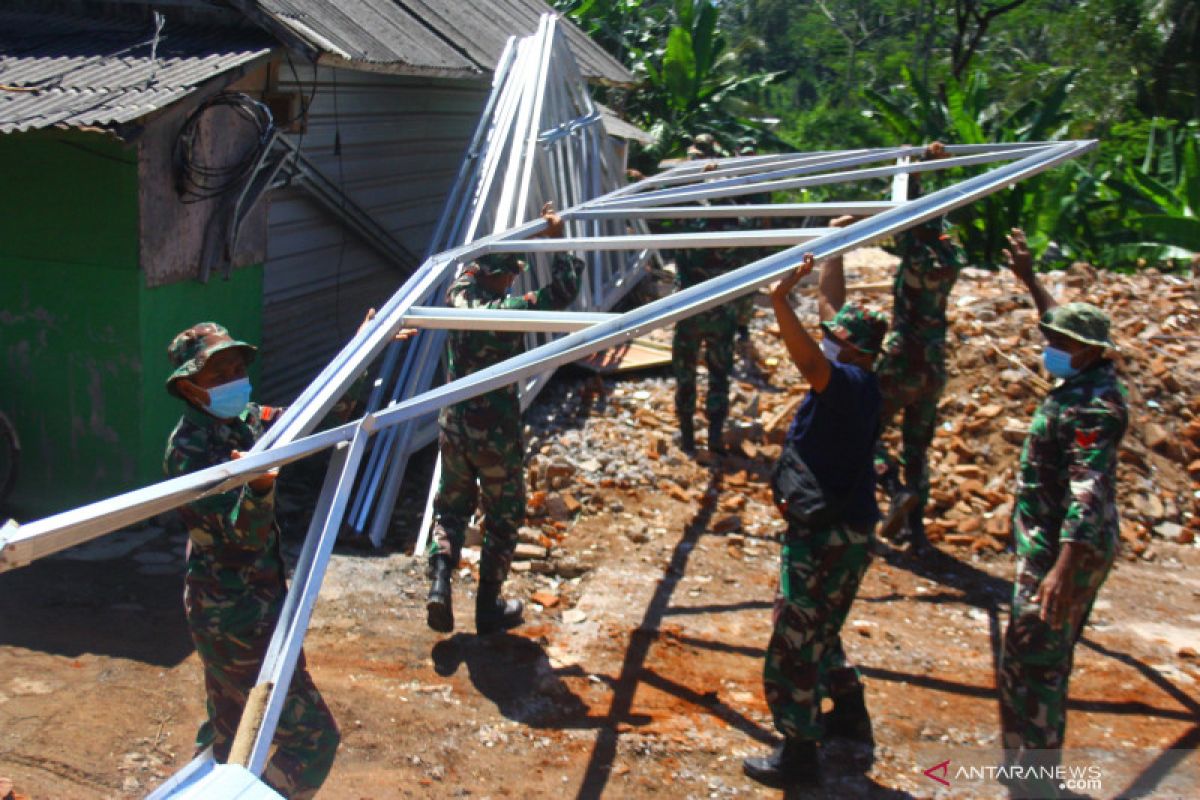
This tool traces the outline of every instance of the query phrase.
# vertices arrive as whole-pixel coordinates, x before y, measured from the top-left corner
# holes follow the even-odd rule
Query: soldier
[[[480,500],[485,519],[475,620],[479,635],[514,627],[522,622],[522,602],[500,598],[525,513],[524,450],[517,387],[512,384],[444,409],[439,416],[442,475],[434,502],[436,521],[429,548],[431,585],[427,601],[427,623],[433,630],[444,633],[454,630],[450,582],[453,568],[458,564],[469,520]],[[561,254],[554,258],[550,285],[517,297],[507,294],[526,263],[513,254],[490,254],[482,256],[466,268],[447,291],[447,304],[457,309],[473,308],[542,310],[566,308],[577,295],[583,261]],[[447,346],[447,378],[453,381],[523,352],[524,334],[477,330],[452,332]],[[541,212],[548,226],[543,236],[562,238],[564,224],[548,202]]]
[[[709,433],[708,446],[711,453],[723,452],[723,427],[729,411],[730,374],[733,366],[736,313],[735,303],[727,303],[679,321],[675,326],[672,345],[672,369],[676,382],[675,407],[680,429],[680,447],[686,452],[695,452],[694,419],[697,401],[697,369],[702,346],[709,375],[706,409]],[[676,282],[680,289],[688,288],[736,268],[733,249],[681,249],[676,256]],[[716,140],[710,134],[702,134],[695,137],[687,152],[690,159],[717,158]],[[736,220],[696,218],[684,227],[691,232],[719,231],[736,227]],[[714,161],[704,167],[706,172],[716,168]]]
[[[897,243],[901,261],[894,278],[892,324],[877,371],[884,399],[881,413],[885,429],[899,411],[903,411],[901,460],[904,474],[901,485],[897,468],[881,441],[876,458],[876,470],[883,487],[893,500],[879,534],[890,539],[905,525],[914,548],[926,548],[923,517],[929,494],[927,452],[935,432],[938,401],[946,383],[946,308],[948,299],[966,259],[961,248],[946,232],[944,218],[938,218],[902,233]],[[939,141],[927,146],[923,159],[942,158],[947,153]],[[920,196],[919,174],[910,175],[910,197]]]
[[[208,718],[197,733],[197,750],[212,746],[215,760],[225,763],[249,691],[254,687],[263,658],[286,596],[285,570],[275,518],[275,470],[270,471],[238,489],[187,504],[178,510],[188,531],[184,603],[191,636],[204,668]],[[280,410],[251,402],[247,368],[257,348],[232,338],[223,326],[206,321],[177,334],[167,350],[175,369],[166,382],[168,392],[186,402],[183,415],[170,437],[163,466],[172,478],[236,458],[253,445]],[[330,771],[341,736],[332,715],[309,675],[302,652],[286,698],[275,739],[276,748],[263,774],[264,781],[289,798],[312,798]]]
[[[1109,334],[1109,319],[1100,309],[1080,301],[1059,306],[1037,279],[1023,231],[1014,228],[1005,255],[1011,270],[1029,289],[1040,316],[1039,326],[1046,341],[1042,360],[1048,372],[1060,379],[1035,413],[1021,454],[1013,517],[1018,563],[1010,620],[1004,639],[1000,673],[1000,701],[1004,746],[1022,766],[1055,767],[1061,756],[1066,724],[1067,692],[1074,650],[1097,594],[1113,563],[1119,529],[1115,481],[1119,445],[1128,425],[1127,393],[1104,350],[1114,347]],[[1053,782],[1032,782],[1020,787],[1038,797],[1063,797]]]
[[[824,733],[871,741],[871,728],[859,674],[845,660],[839,635],[868,564],[872,531],[878,518],[872,462],[879,429],[880,389],[872,368],[887,326],[884,316],[844,302],[845,288],[839,261],[826,262],[821,271],[819,304],[824,338],[820,345],[804,330],[790,304],[789,291],[813,269],[813,257],[807,253],[801,265],[773,288],[771,296],[782,336],[791,358],[812,388],[794,418],[773,484],[788,526],[781,554],[780,581],[763,673],[765,693],[777,729],[785,738],[769,756],[745,759],[742,766],[747,776],[775,788],[791,788],[819,781],[817,746]],[[820,714],[822,697],[830,697],[835,705],[823,731]],[[789,485],[804,489],[784,494],[780,488]]]

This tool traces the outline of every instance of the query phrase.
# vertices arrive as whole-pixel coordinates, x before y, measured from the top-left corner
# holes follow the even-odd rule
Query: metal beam
[[[624,208],[589,208],[576,211],[574,219],[609,219],[622,220],[645,219],[718,218],[766,218],[839,216],[843,215],[868,216],[892,209],[897,206],[896,202],[866,201],[845,202],[756,204],[732,205],[728,204]]]
[[[787,246],[816,239],[828,233],[832,229],[814,227],[790,229],[751,229],[722,231],[709,233],[661,234],[627,235],[599,237],[574,237],[498,242],[488,245],[486,251],[490,253],[548,253],[602,251],[627,251],[649,249],[699,249],[740,247],[757,248],[775,246]]]
[[[571,332],[585,329],[598,323],[608,321],[619,315],[607,313],[529,311],[517,310],[464,309],[433,307],[413,307],[402,323],[407,327],[454,330],[487,330],[507,332]]]

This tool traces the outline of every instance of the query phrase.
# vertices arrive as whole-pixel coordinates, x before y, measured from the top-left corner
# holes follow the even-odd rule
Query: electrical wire
[[[201,103],[187,118],[176,139],[173,154],[176,190],[182,202],[187,204],[200,202],[219,197],[238,188],[251,176],[265,148],[269,147],[274,128],[272,114],[267,106],[243,93],[222,92]],[[213,164],[200,159],[201,146],[200,123],[203,116],[215,108],[227,108],[236,112],[237,118],[254,127],[257,134],[256,145],[239,158],[227,164]]]

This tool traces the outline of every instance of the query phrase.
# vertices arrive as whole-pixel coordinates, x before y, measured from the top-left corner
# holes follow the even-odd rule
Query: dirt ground
[[[322,798],[679,797],[774,796],[741,774],[741,758],[764,750],[775,738],[760,683],[776,576],[780,525],[765,483],[772,451],[764,420],[796,393],[765,314],[755,321],[764,375],[743,375],[734,392],[734,455],[694,463],[670,442],[671,390],[664,372],[599,380],[564,371],[529,412],[531,516],[509,591],[529,602],[526,625],[509,633],[476,638],[472,626],[473,564],[469,553],[454,584],[458,633],[441,637],[425,627],[423,563],[408,554],[428,464],[415,468],[389,546],[379,551],[339,550],[332,562],[305,646],[311,671],[338,718],[344,740]],[[203,712],[200,666],[187,637],[180,601],[183,534],[159,523],[116,534],[0,577],[0,778],[11,778],[18,798],[140,798],[186,762]],[[999,765],[994,671],[1015,562],[990,521],[1008,498],[997,496],[978,531],[957,493],[935,517],[944,531],[936,556],[920,559],[881,543],[843,634],[847,653],[864,671],[877,746],[834,744],[823,749],[825,784],[799,798],[1007,797],[1001,785],[968,769]],[[1194,544],[1133,535],[1106,585],[1078,648],[1072,682],[1066,761],[1100,782],[1077,787],[1096,797],[1200,798],[1200,552]],[[990,475],[1009,475],[1016,448],[996,430],[967,430],[973,462],[952,443],[986,402],[962,374],[948,393],[936,464],[947,474],[971,462]],[[945,783],[923,773],[946,761]],[[1010,398],[1019,412],[1027,398]]]

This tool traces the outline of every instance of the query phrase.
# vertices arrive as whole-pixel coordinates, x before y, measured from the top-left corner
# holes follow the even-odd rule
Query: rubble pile
[[[629,524],[624,533],[636,542],[647,524],[636,513],[644,493],[658,493],[680,502],[712,507],[711,528],[760,535],[780,529],[768,486],[769,473],[795,411],[807,389],[786,355],[765,294],[760,293],[753,328],[754,364],[740,357],[731,400],[729,453],[722,457],[720,490],[707,488],[712,460],[700,433],[698,458],[689,458],[678,449],[673,409],[673,381],[662,372],[617,378],[577,377],[556,380],[527,415],[528,527],[523,530],[517,568],[555,574],[572,518],[585,513],[611,513]],[[940,405],[939,427],[930,455],[932,490],[926,528],[931,540],[987,557],[1011,547],[1010,518],[1017,461],[1030,419],[1052,381],[1039,365],[1042,341],[1032,301],[1009,273],[965,269],[950,301],[949,382]],[[1120,453],[1119,495],[1124,548],[1130,557],[1154,558],[1156,537],[1187,545],[1200,534],[1200,354],[1200,293],[1193,279],[1149,270],[1132,276],[1098,271],[1083,263],[1044,275],[1043,282],[1059,301],[1086,300],[1106,309],[1113,318],[1119,370],[1130,392],[1131,424]],[[851,286],[866,286],[859,299],[887,311],[890,293],[879,288],[891,275],[896,260],[879,250],[866,250],[847,258]],[[795,295],[803,319],[816,317],[811,288]],[[898,448],[898,430],[888,432],[889,446]],[[669,331],[659,331],[656,338],[669,342]]]

